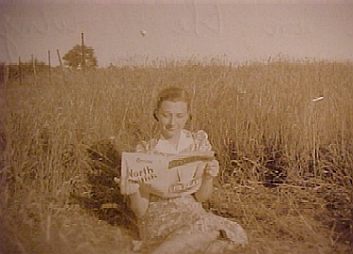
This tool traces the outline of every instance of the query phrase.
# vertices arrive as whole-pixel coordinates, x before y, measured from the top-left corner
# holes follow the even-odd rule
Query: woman
[[[201,203],[209,198],[212,192],[213,182],[219,171],[219,164],[217,160],[207,162],[200,162],[196,168],[180,168],[178,172],[181,186],[190,186],[176,195],[162,196],[158,195],[158,191],[145,184],[135,184],[133,193],[129,195],[129,204],[138,219],[138,223],[142,245],[141,249],[153,253],[206,253],[213,249],[219,253],[221,248],[225,248],[225,246],[242,245],[247,243],[247,236],[241,226],[236,223],[203,210]],[[211,151],[212,148],[204,131],[191,132],[184,129],[187,122],[190,118],[190,98],[185,90],[173,86],[160,92],[154,113],[154,117],[158,123],[160,131],[160,139],[153,139],[147,142],[143,142],[137,146],[137,152],[152,153],[167,155],[199,151]]]

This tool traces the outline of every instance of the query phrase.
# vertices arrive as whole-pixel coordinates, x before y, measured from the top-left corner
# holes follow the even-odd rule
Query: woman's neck
[[[177,148],[179,141],[181,133],[181,131],[175,135],[171,136],[172,137],[167,137],[162,134],[163,139],[167,141],[171,144]]]

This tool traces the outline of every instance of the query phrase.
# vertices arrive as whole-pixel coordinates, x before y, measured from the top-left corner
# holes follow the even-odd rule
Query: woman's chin
[[[163,136],[168,139],[178,136],[181,130],[180,129],[177,129],[173,130],[166,130],[163,132]]]

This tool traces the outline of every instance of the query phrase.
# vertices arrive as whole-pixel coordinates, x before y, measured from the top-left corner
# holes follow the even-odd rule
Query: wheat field
[[[4,100],[0,119],[2,123],[1,136],[2,144],[0,186],[0,253],[131,253],[131,239],[137,238],[133,217],[113,180],[118,174],[120,152],[132,150],[139,140],[152,138],[156,133],[156,124],[152,116],[155,98],[159,90],[170,85],[185,87],[192,96],[192,121],[187,125],[191,130],[202,129],[208,133],[221,166],[221,173],[217,180],[212,198],[204,204],[206,209],[239,222],[248,231],[250,244],[239,249],[239,253],[351,253],[353,246],[353,63],[278,60],[265,63],[249,63],[237,66],[212,60],[204,63],[192,62],[155,62],[150,65],[79,71],[53,70],[50,83],[46,72],[38,75],[35,80],[30,74],[24,78],[21,86],[17,80],[12,80],[1,90]]]

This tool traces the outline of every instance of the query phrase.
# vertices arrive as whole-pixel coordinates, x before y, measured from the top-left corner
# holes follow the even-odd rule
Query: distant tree
[[[81,45],[76,45],[63,56],[64,64],[65,65],[74,69],[78,69],[82,68],[82,50]],[[93,68],[97,67],[97,59],[94,54],[94,50],[92,47],[84,46],[84,62],[85,68]]]

